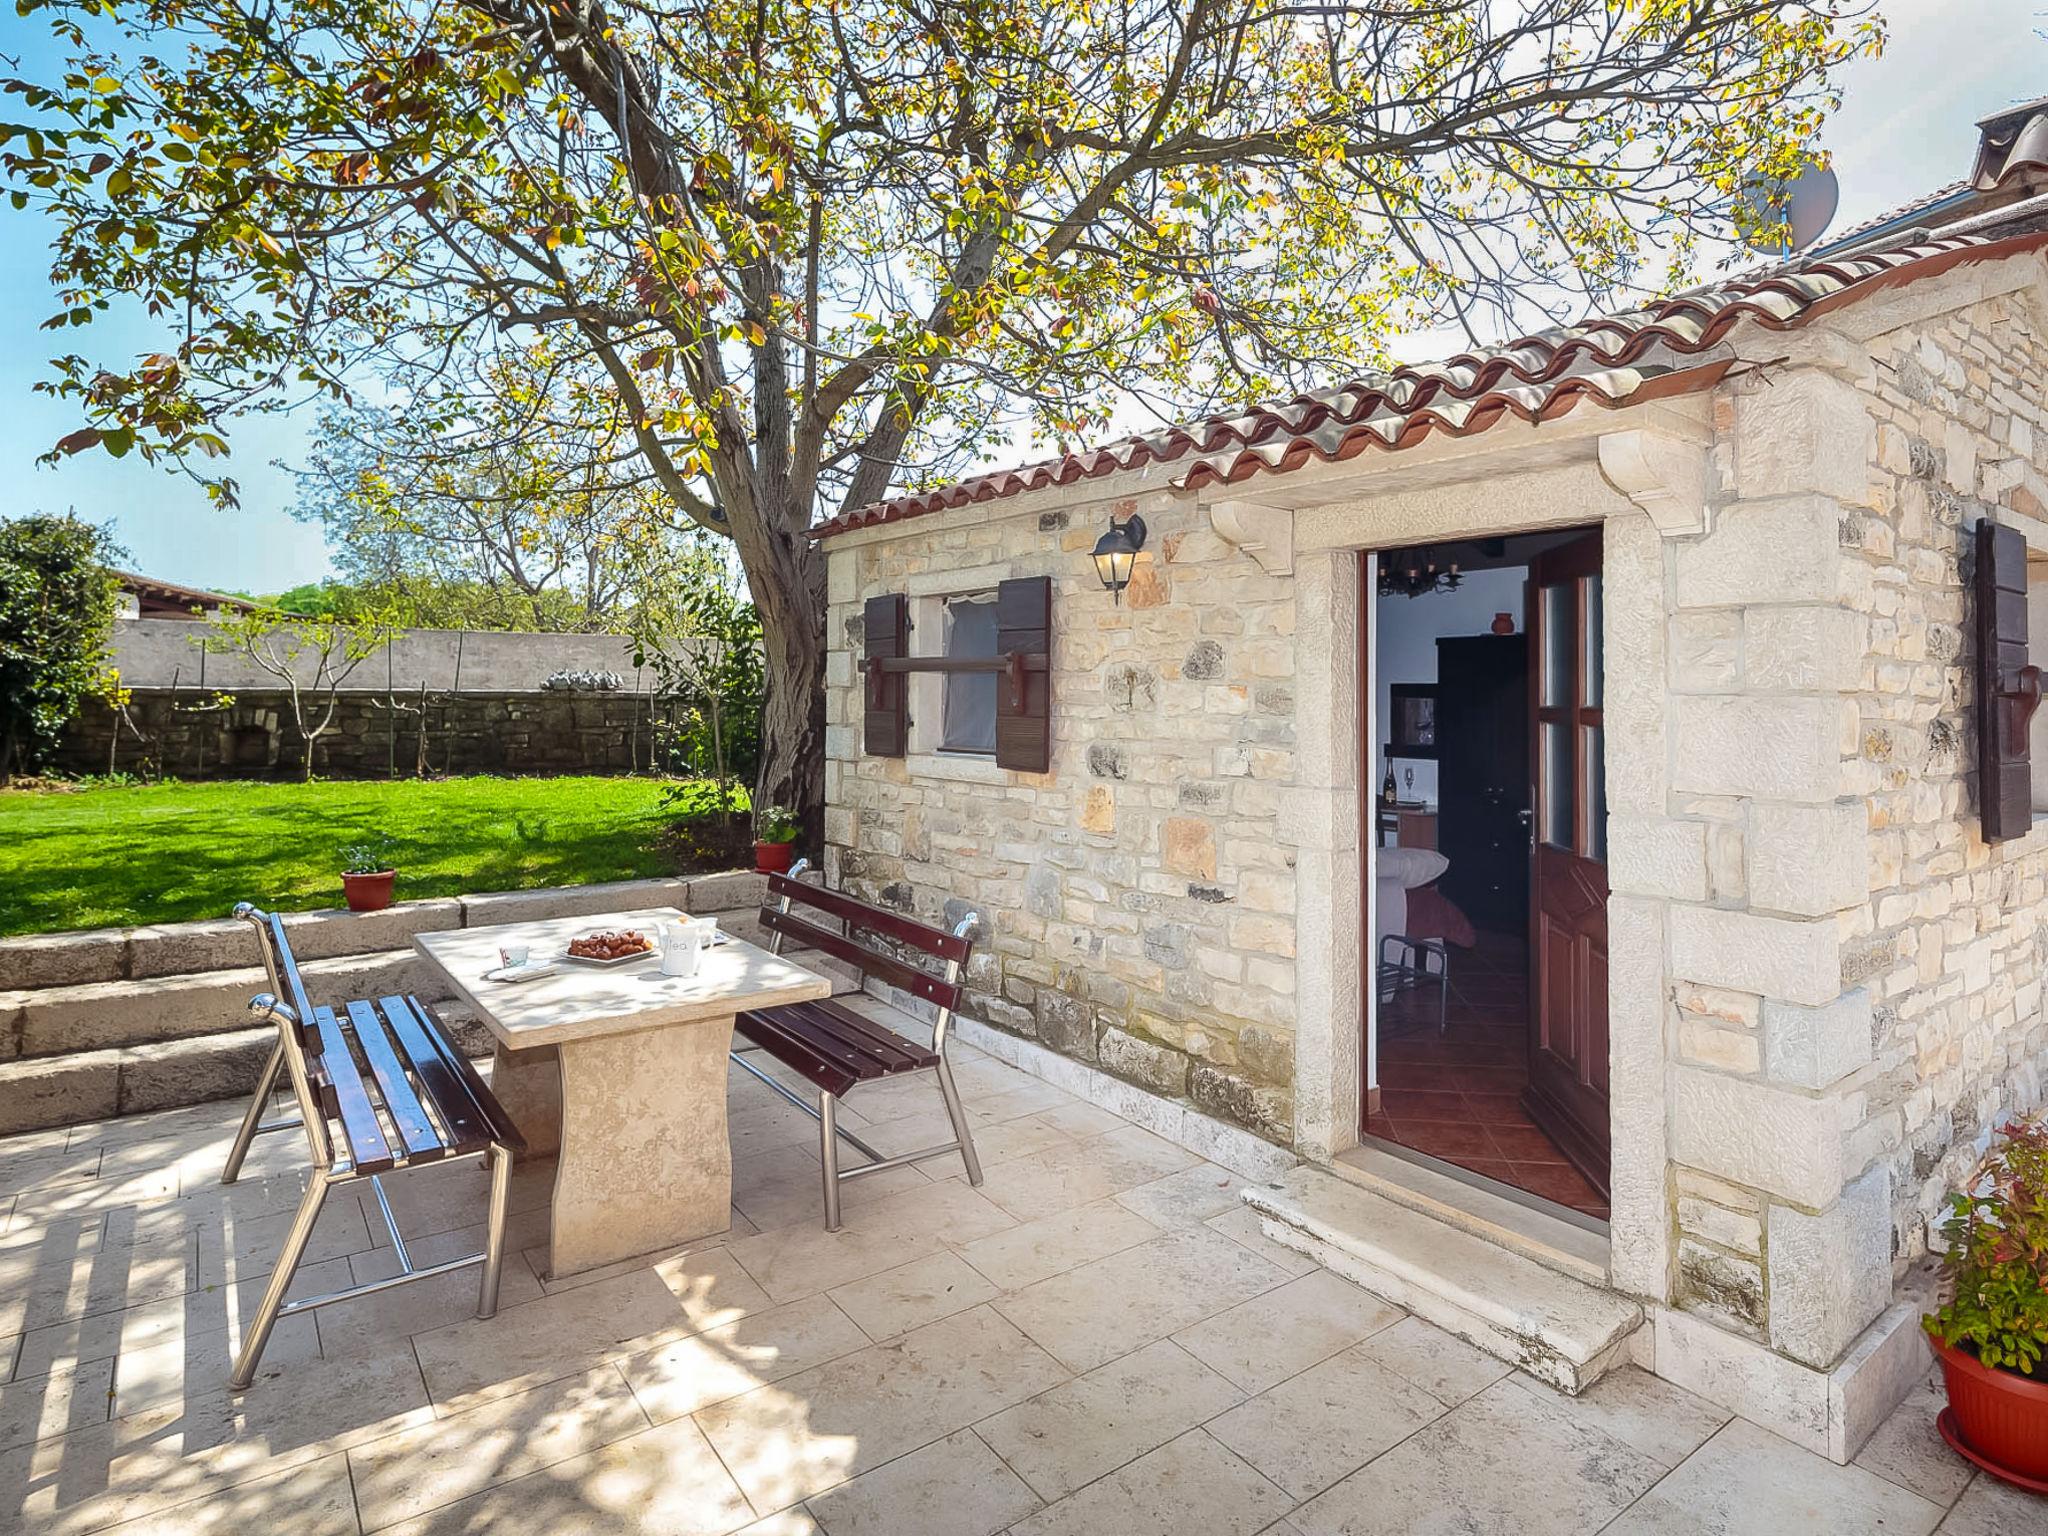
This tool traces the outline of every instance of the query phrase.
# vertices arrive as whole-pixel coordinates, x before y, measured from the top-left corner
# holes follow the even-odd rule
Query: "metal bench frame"
[[[502,1269],[515,1141],[506,1122],[483,1145],[462,1149],[445,1143],[432,1157],[412,1155],[399,1135],[387,1137],[393,1152],[387,1171],[480,1158],[491,1167],[485,1248],[477,1253],[422,1266],[413,1261],[383,1185],[382,1166],[370,1172],[358,1167],[349,1149],[346,1121],[338,1147],[302,1031],[331,1024],[338,1039],[340,1027],[332,1011],[311,1006],[280,921],[245,901],[234,914],[254,926],[272,990],[251,999],[250,1012],[276,1026],[277,1040],[224,1168],[222,1184],[236,1181],[250,1145],[258,1134],[297,1127],[305,1131],[314,1166],[263,1297],[234,1364],[229,1386],[237,1391],[249,1387],[277,1320],[481,1264],[477,1318],[495,1315]],[[291,1302],[284,1301],[329,1193],[339,1186],[367,1180],[389,1233],[398,1274]],[[281,1075],[287,1075],[297,1117],[265,1122],[262,1116]],[[411,999],[389,998],[383,1003],[411,1006],[429,1030],[440,1031],[438,1020]],[[343,1005],[349,1016],[370,1004]]]
[[[933,1065],[890,1075],[905,1078],[926,1071],[934,1073],[956,1139],[910,1152],[887,1156],[837,1122],[838,1095],[820,1088],[817,1106],[745,1058],[764,1047],[734,1045],[729,1059],[768,1088],[819,1123],[826,1231],[839,1231],[843,1225],[840,1186],[846,1181],[958,1152],[971,1185],[982,1185],[983,1173],[964,1108],[945,1051],[954,1008],[938,1004],[931,1048],[937,1059]],[[981,925],[979,914],[969,913],[950,930],[955,939],[970,940]],[[958,985],[964,968],[960,960],[947,960],[941,980],[949,992]],[[851,1168],[841,1168],[838,1143],[842,1140],[869,1161]],[[800,858],[787,874],[788,880],[797,881],[811,866]],[[786,936],[771,930],[769,951],[780,956]],[[778,906],[782,915],[789,916],[793,898],[784,894]],[[853,925],[847,922],[849,944]]]

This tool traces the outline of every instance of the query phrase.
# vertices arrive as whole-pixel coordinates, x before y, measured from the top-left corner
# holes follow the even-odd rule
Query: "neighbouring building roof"
[[[114,574],[122,591],[136,599],[138,617],[191,619],[205,616],[194,609],[247,611],[258,606],[247,599],[163,581],[136,573],[116,570]]]
[[[1710,387],[1734,364],[1705,356],[1743,319],[1784,331],[1883,289],[1930,277],[1956,266],[2048,246],[2048,217],[2032,197],[2048,167],[2048,100],[2014,108],[1983,120],[1972,182],[1951,184],[1836,238],[1816,253],[1646,305],[1427,364],[1394,368],[1239,413],[1221,414],[869,504],[813,527],[813,537],[825,536],[1155,465],[1178,464],[1174,487],[1229,484],[1318,462],[1342,461],[1371,449],[1400,450],[1435,434],[1477,435],[1509,415],[1532,423],[1561,417],[1588,399],[1611,408]],[[1937,211],[1948,235],[1901,227],[1888,246],[1880,232],[1915,213]],[[1859,250],[1850,236],[1870,231]]]

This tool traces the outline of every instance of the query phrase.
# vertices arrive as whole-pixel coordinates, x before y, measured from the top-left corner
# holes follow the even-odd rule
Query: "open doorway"
[[[1370,669],[1377,737],[1363,746],[1371,770],[1375,912],[1371,958],[1377,980],[1375,1079],[1362,1131],[1378,1142],[1601,1222],[1608,1216],[1605,808],[1600,534],[1596,527],[1383,552],[1378,559]]]

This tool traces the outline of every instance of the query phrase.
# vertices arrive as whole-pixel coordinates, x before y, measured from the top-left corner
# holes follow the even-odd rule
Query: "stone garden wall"
[[[317,739],[315,772],[340,777],[412,776],[423,764],[430,773],[609,774],[648,770],[654,748],[653,721],[666,718],[670,706],[643,694],[514,692],[426,695],[423,710],[418,695],[340,694],[333,725]],[[144,769],[181,778],[298,776],[304,747],[294,727],[288,697],[280,690],[236,689],[227,708],[208,707],[209,694],[135,689],[123,723],[105,703],[90,700],[67,731],[51,766],[71,774]]]
[[[972,965],[970,1014],[1287,1145],[1292,1137],[1295,880],[1292,855],[1277,836],[1283,789],[1294,780],[1294,582],[1269,575],[1223,542],[1193,508],[1146,511],[1151,536],[1121,605],[1100,587],[1088,555],[1112,511],[1109,501],[1050,512],[959,514],[831,542],[827,798],[828,872],[853,890],[935,919],[979,908],[992,930]],[[1049,574],[1055,580],[1051,772],[1040,775],[998,770],[991,761],[918,751],[900,760],[861,752],[861,600],[883,592],[910,594],[918,651],[940,630],[928,604],[942,594],[987,590],[1006,577]],[[913,715],[936,727],[936,696],[912,692]]]

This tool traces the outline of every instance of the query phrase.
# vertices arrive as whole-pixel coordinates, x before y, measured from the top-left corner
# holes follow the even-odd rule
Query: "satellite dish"
[[[1757,174],[1747,178],[1733,200],[1732,215],[1738,237],[1754,250],[1780,256],[1810,246],[1826,230],[1838,209],[1840,190],[1834,171],[1823,165],[1812,162],[1789,180]]]

